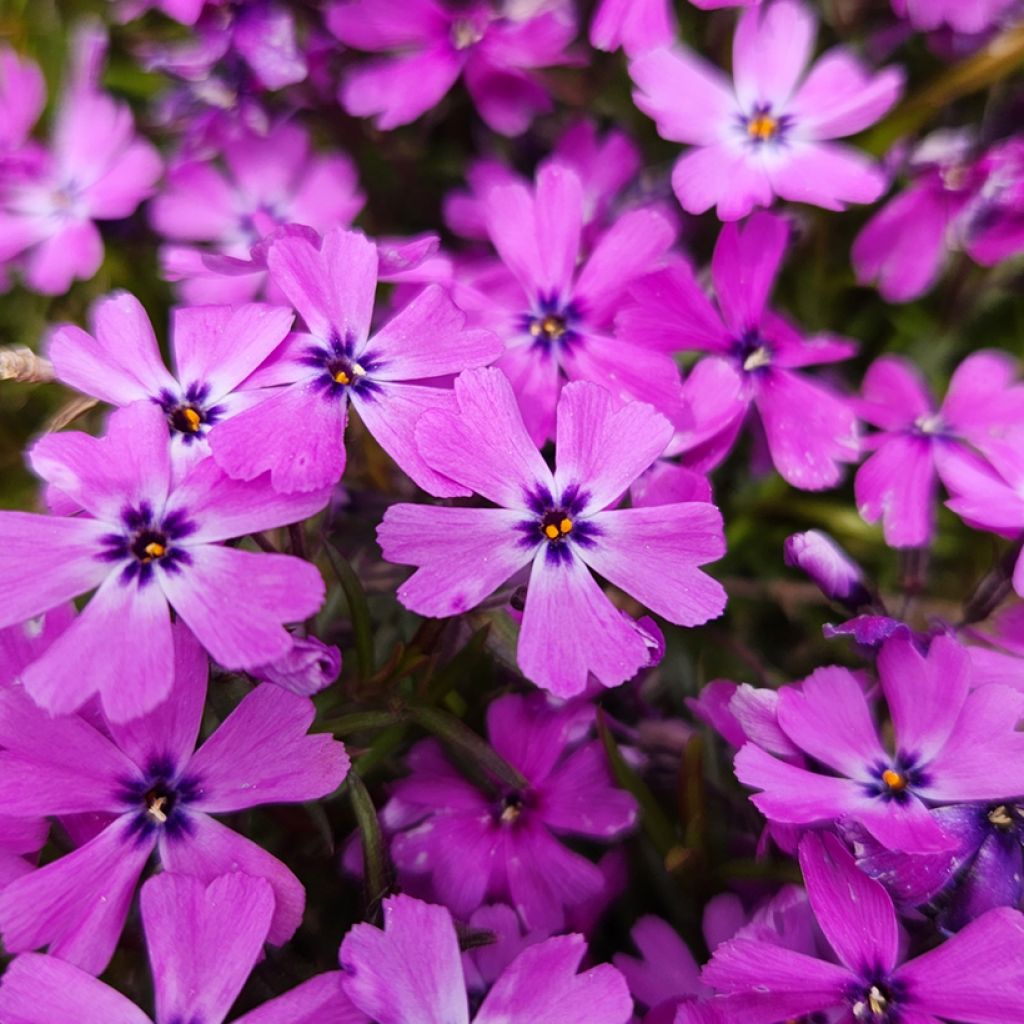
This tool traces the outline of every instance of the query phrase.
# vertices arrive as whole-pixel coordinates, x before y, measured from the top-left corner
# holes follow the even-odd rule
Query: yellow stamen
[[[988,817],[989,822],[995,826],[1006,828],[1013,824],[1012,819],[1005,806],[1001,805],[989,812]]]
[[[187,407],[182,410],[182,414],[186,421],[190,430],[194,432],[198,429],[201,423],[201,417],[197,411],[190,407]]]
[[[890,789],[900,791],[907,787],[907,778],[902,774],[891,769],[886,769],[882,774],[882,780]]]
[[[144,551],[149,558],[158,558],[163,556],[166,552],[166,547],[159,542],[153,541],[145,546]]]
[[[573,526],[572,520],[567,517],[562,519],[559,525],[559,529],[562,534],[568,534],[571,530]]]
[[[778,123],[777,119],[767,114],[758,114],[747,121],[747,132],[750,137],[763,141],[771,140],[778,132]]]
[[[505,823],[511,823],[517,820],[521,813],[521,806],[514,804],[510,804],[504,808],[500,816],[501,821]]]
[[[334,375],[335,382],[344,385],[348,385],[350,382],[350,378],[344,370],[338,370]]]
[[[545,534],[549,539],[554,540],[558,538],[560,534],[559,528],[553,524],[548,524],[544,529]]]
[[[162,795],[152,800],[147,808],[147,812],[157,821],[162,824],[167,822],[167,816],[163,809],[168,799]]]
[[[747,356],[743,364],[743,369],[748,372],[771,364],[771,354],[765,346],[760,346]]]

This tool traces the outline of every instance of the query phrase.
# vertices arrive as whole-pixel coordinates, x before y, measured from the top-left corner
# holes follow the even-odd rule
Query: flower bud
[[[838,545],[831,537],[821,531],[810,530],[805,532],[792,535],[786,540],[784,547],[784,558],[787,565],[801,570],[816,584],[825,596],[842,604],[853,610],[871,603],[871,597],[863,581],[863,574],[860,568]]]
[[[310,696],[326,688],[337,679],[341,669],[341,653],[337,647],[325,645],[315,637],[293,637],[292,647],[284,656],[272,663],[262,666],[251,673],[257,679],[272,683],[301,696]]]

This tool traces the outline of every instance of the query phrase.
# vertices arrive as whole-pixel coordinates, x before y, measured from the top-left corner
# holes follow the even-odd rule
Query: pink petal
[[[357,924],[349,932],[341,945],[340,958],[345,975],[341,984],[352,1003],[379,1024],[409,1024],[414,1021],[443,1021],[447,1024],[468,1024],[469,1019],[464,979],[455,929],[448,910],[400,894],[384,900],[384,929],[380,930],[369,924]]]
[[[384,381],[409,381],[455,374],[465,369],[490,364],[502,354],[504,347],[497,336],[488,331],[466,328],[466,317],[440,285],[433,284],[427,286],[377,333],[370,340],[367,350],[374,358],[373,379]]]
[[[623,1024],[631,1013],[632,1003],[625,981],[619,972],[610,965],[602,964],[580,974],[576,973],[586,952],[586,943],[582,935],[567,935],[552,938],[524,950],[503,973],[489,993],[475,1019],[475,1024],[613,1024]]]
[[[558,409],[555,486],[557,496],[574,485],[587,492],[587,510],[599,510],[609,505],[621,496],[629,486],[666,448],[672,435],[672,425],[651,406],[641,402],[632,402],[620,407],[608,390],[586,381],[578,381],[563,387]]]
[[[870,423],[886,430],[897,430],[910,425],[920,417],[930,415],[934,410],[934,402],[924,377],[912,362],[900,356],[888,355],[876,359],[867,370],[862,385],[862,400],[858,405],[858,414]]]
[[[283,628],[284,623],[301,621],[320,609],[325,591],[323,579],[315,566],[292,556],[252,552],[213,545],[199,545],[189,548],[191,563],[185,571],[175,575],[163,574],[159,581],[170,603],[214,659],[227,668],[242,669],[259,667],[283,655],[291,646],[291,635]]]
[[[926,437],[907,435],[889,435],[858,470],[855,480],[855,492],[858,511],[866,522],[873,523],[882,518],[886,543],[892,547],[918,547],[927,545],[933,536],[937,490],[937,481],[932,454],[934,444]]]
[[[345,468],[344,431],[347,409],[344,399],[331,397],[307,379],[286,387],[260,403],[216,425],[210,433],[209,442],[214,459],[231,478],[251,481],[269,471],[273,488],[284,494],[320,492],[338,482]]]
[[[613,785],[606,755],[599,744],[590,743],[576,751],[559,764],[557,771],[546,784],[540,818],[551,829],[560,833],[610,840],[620,837],[636,823],[638,813],[636,803],[631,795]]]
[[[523,538],[518,528],[524,519],[524,513],[502,509],[481,509],[395,504],[388,509],[376,533],[384,558],[388,561],[416,566],[418,571],[398,588],[397,596],[406,607],[422,615],[443,617],[460,613],[474,607],[530,561],[536,546],[521,543]]]
[[[0,119],[0,149],[9,152],[20,146],[25,140],[45,106],[46,88],[44,77],[39,67],[31,60],[18,54],[7,45],[0,49],[0,110],[4,111]]]
[[[369,1019],[349,1001],[342,988],[343,974],[340,970],[317,975],[306,982],[245,1015],[235,1019],[234,1024],[370,1024]]]
[[[634,93],[634,101],[639,108],[656,122],[659,134],[670,141],[699,145],[712,145],[726,136],[738,111],[737,102],[730,83],[721,71],[687,48],[675,47],[654,50],[632,61],[628,72],[639,90]],[[680,97],[687,97],[687,103],[680,103]]]
[[[69,224],[41,242],[26,255],[24,275],[27,283],[34,290],[46,295],[60,295],[68,291],[74,280],[79,279],[85,280],[94,276],[102,264],[104,250],[101,236],[95,225],[89,220]]]
[[[66,714],[79,708],[92,694],[99,693],[105,714],[113,721],[125,721],[150,711],[170,694],[173,672],[173,657],[170,616],[165,597],[154,579],[144,586],[122,580],[119,573],[110,574],[75,621],[42,656],[23,672],[22,682],[32,699],[53,714]],[[90,665],[89,673],[82,673],[81,665]],[[134,642],[137,637],[146,637],[145,643]]]
[[[723,227],[715,247],[712,265],[712,274],[719,306],[729,330],[737,337],[760,325],[768,298],[773,288],[789,239],[789,222],[784,218],[765,212],[758,212],[740,225],[731,222]]]
[[[100,538],[110,529],[105,524],[89,519],[70,519],[3,510],[0,514],[0,628],[17,625],[93,588],[110,573],[110,567],[95,557],[100,549]]]
[[[333,792],[342,782],[350,765],[344,746],[327,733],[307,734],[316,714],[312,702],[271,684],[264,684],[249,693],[190,760],[188,771],[199,779],[197,794],[190,806],[212,813],[223,813],[268,803],[301,802],[321,798]]]
[[[48,946],[52,954],[96,975],[106,968],[120,937],[139,878],[153,849],[153,843],[133,833],[131,815],[124,815],[83,846],[7,886],[0,894],[0,928],[8,952],[23,952]]]
[[[498,66],[485,59],[473,59],[477,56],[472,54],[465,68],[465,85],[483,121],[495,132],[509,136],[522,135],[529,127],[534,118],[553,109],[552,100],[538,76],[530,71]]]
[[[147,141],[136,139],[123,149],[110,164],[101,178],[84,190],[83,200],[88,209],[90,217],[100,220],[115,220],[129,217],[143,200],[153,192],[163,170],[163,163],[157,149]]]
[[[153,971],[157,1016],[160,1021],[193,1020],[223,1021],[261,955],[274,909],[274,893],[266,881],[239,873],[222,875],[206,885],[194,878],[166,873],[151,878],[142,888],[140,900],[142,918]]]
[[[491,186],[484,195],[484,219],[487,233],[501,260],[512,273],[529,297],[534,295],[542,272],[540,254],[538,248],[538,233],[535,198],[525,184],[518,183]]]
[[[529,496],[539,486],[551,487],[551,474],[536,447],[527,434],[508,378],[497,369],[467,370],[456,379],[454,387],[459,409],[458,415],[437,411],[424,413],[416,427],[416,442],[424,461],[435,470],[505,508],[527,509]]]
[[[356,49],[379,51],[409,47],[423,41],[444,35],[449,29],[450,14],[435,0],[336,0],[328,5],[326,16],[328,27],[343,42]]]
[[[517,656],[520,669],[531,681],[562,698],[583,692],[591,672],[603,686],[617,686],[634,675],[648,660],[646,647],[641,637],[610,602],[579,558],[574,557],[560,564],[550,563],[546,544],[534,558],[520,633]]]
[[[815,64],[800,86],[789,109],[802,135],[817,139],[830,139],[856,134],[873,124],[888,112],[902,93],[905,77],[901,69],[890,68],[873,75],[850,51],[837,47],[824,54]]]
[[[858,974],[869,968],[887,977],[896,965],[900,950],[900,929],[892,899],[881,883],[870,878],[858,868],[852,856],[835,836],[824,833],[820,838],[812,832],[800,842],[799,857],[808,897],[816,919],[830,945],[843,964]]]
[[[496,362],[495,367],[506,375],[514,391],[528,436],[536,447],[542,447],[546,441],[553,439],[555,431],[555,416],[558,398],[565,380],[558,358],[548,349],[538,348],[527,343],[508,348],[503,356]]]
[[[811,56],[817,28],[813,11],[800,0],[778,0],[765,6],[746,10],[741,17],[733,40],[733,71],[737,95],[744,111],[749,112],[759,105],[769,105],[777,111],[785,107]]]
[[[149,1018],[124,996],[104,983],[69,963],[51,956],[25,954],[16,958],[6,969],[0,989],[0,1017],[8,1024],[65,1024],[70,1021],[80,1024],[151,1024]]]
[[[207,163],[188,162],[171,167],[162,188],[149,205],[150,221],[157,232],[166,238],[185,241],[216,241],[230,236],[236,228],[238,200],[235,192],[221,171]]]
[[[669,45],[675,34],[674,16],[670,4],[665,0],[602,0],[592,19],[589,36],[591,45],[598,49],[612,52],[621,46],[629,55],[640,55],[654,48]]]
[[[672,175],[672,186],[678,201],[689,214],[700,215],[716,205],[718,217],[725,222],[739,220],[746,216],[756,207],[770,207],[774,199],[773,183],[765,165],[746,151],[730,143],[715,143],[700,148],[682,156],[675,165]]]
[[[305,902],[304,888],[293,873],[278,859],[259,846],[204,814],[188,814],[187,835],[175,839],[163,834],[160,846],[160,859],[165,870],[195,878],[207,884],[222,876],[236,873],[266,880],[274,891],[274,911],[267,938],[268,943],[278,946],[288,941],[301,923]]]
[[[831,210],[844,210],[849,203],[872,203],[879,199],[886,187],[887,181],[881,170],[864,154],[847,146],[831,143],[807,143],[795,142],[786,150],[785,159],[766,165],[766,171],[771,187],[780,198],[819,206]]]
[[[626,978],[631,992],[637,1001],[651,1008],[670,1000],[677,1000],[684,995],[697,993],[704,989],[699,980],[699,969],[693,955],[675,929],[660,917],[645,915],[637,920],[629,933],[633,943],[641,954],[638,958],[619,953],[614,956],[614,964]],[[712,949],[718,943],[711,943]]]
[[[702,501],[663,506],[610,510],[595,516],[590,520],[600,531],[592,547],[581,550],[580,557],[603,577],[644,604],[652,611],[678,625],[695,626],[719,616],[725,608],[726,593],[721,585],[696,567],[717,560],[726,554],[721,514],[714,505]]]

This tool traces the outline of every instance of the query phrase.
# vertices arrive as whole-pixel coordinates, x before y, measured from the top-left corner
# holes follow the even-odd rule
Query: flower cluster
[[[1021,0],[906,0],[821,6],[805,0],[85,0],[73,26],[20,5],[0,50],[0,826],[0,1023],[18,1024],[1020,1024],[1024,1013],[1024,402],[1019,353],[1024,216],[1024,135],[1020,131]]]

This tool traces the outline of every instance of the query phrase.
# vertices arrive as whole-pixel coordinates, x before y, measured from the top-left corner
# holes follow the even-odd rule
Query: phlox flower
[[[871,599],[865,584],[863,571],[837,543],[826,533],[816,530],[810,530],[787,537],[784,547],[784,560],[787,565],[801,570],[809,577],[827,598],[853,609],[869,604]]]
[[[170,339],[178,376],[172,375],[164,366],[155,334],[141,302],[129,293],[121,291],[96,302],[91,311],[91,334],[73,325],[58,326],[50,335],[47,352],[58,380],[75,389],[118,407],[146,399],[160,409],[167,421],[174,460],[180,466],[209,456],[208,435],[212,426],[259,398],[259,392],[246,394],[243,383],[285,339],[295,317],[290,309],[260,304],[205,306],[173,310]]]
[[[951,377],[946,397],[938,409],[921,374],[911,362],[898,356],[884,356],[874,362],[865,375],[858,411],[862,419],[880,429],[864,438],[863,446],[873,452],[856,473],[855,483],[856,505],[867,522],[882,520],[886,543],[894,547],[925,546],[934,535],[935,506],[939,479],[961,479],[955,469],[972,447],[981,450],[1024,426],[1024,388],[1015,384],[1017,362],[1005,354],[992,351],[975,353],[964,360]]]
[[[993,683],[972,690],[971,662],[967,650],[948,637],[933,638],[926,658],[919,653],[908,631],[893,634],[880,649],[878,664],[881,687],[892,719],[894,736],[892,750],[883,745],[861,682],[848,670],[836,667],[817,669],[799,688],[785,687],[778,693],[777,724],[784,737],[815,764],[786,763],[753,742],[745,745],[734,758],[738,780],[760,791],[751,800],[771,821],[793,825],[819,825],[847,819],[861,826],[889,850],[914,853],[942,852],[955,844],[928,810],[934,806],[1004,799],[1024,791],[1024,735],[1015,729],[1024,712],[1024,693]]]
[[[656,269],[674,240],[674,225],[652,208],[626,211],[595,239],[588,253],[584,253],[582,232],[586,211],[583,182],[574,170],[558,162],[547,162],[539,169],[534,190],[519,182],[488,189],[484,211],[488,234],[504,266],[488,264],[456,281],[456,299],[479,323],[498,333],[507,351],[497,364],[513,383],[530,435],[538,444],[553,436],[558,393],[566,380],[590,380],[616,393],[621,399],[637,398],[671,414],[679,402],[680,370],[669,356],[636,343],[627,331],[613,338],[612,320],[631,281]]]
[[[991,27],[1016,4],[1018,0],[891,0],[894,13],[909,20],[916,29],[923,31],[934,30],[946,25],[958,33],[979,33]]]
[[[268,259],[272,278],[300,313],[308,333],[296,333],[257,377],[260,383],[282,385],[265,400],[216,427],[209,439],[215,460],[234,479],[253,480],[269,471],[273,486],[283,493],[311,492],[336,483],[345,467],[344,434],[350,402],[371,434],[413,480],[431,493],[444,496],[470,493],[428,466],[415,449],[412,434],[414,422],[425,410],[454,407],[451,389],[421,385],[424,379],[437,378],[491,362],[501,350],[498,340],[486,330],[466,329],[465,316],[438,284],[425,287],[377,332],[369,334],[378,278],[378,250],[362,233],[335,229],[326,235],[319,249],[302,237],[283,237],[273,244]]]
[[[110,719],[123,722],[150,710],[167,696],[172,683],[171,610],[187,623],[213,657],[227,668],[256,668],[285,654],[293,640],[282,624],[307,618],[321,606],[325,584],[315,566],[292,556],[251,552],[225,546],[222,541],[305,519],[325,506],[329,494],[323,491],[287,498],[276,493],[267,479],[245,483],[230,480],[209,458],[196,464],[179,482],[172,479],[166,415],[153,402],[141,401],[114,412],[102,440],[77,432],[49,434],[32,447],[29,460],[39,475],[88,514],[67,517],[0,510],[0,628],[20,623],[97,588],[77,620],[19,677],[33,698],[55,715],[72,711],[97,692]]]
[[[175,283],[181,296],[188,303],[241,302],[265,294],[274,302],[286,301],[266,276],[266,254],[270,239],[287,225],[301,225],[321,234],[336,226],[349,226],[365,201],[358,187],[357,172],[349,156],[338,152],[313,152],[307,132],[297,124],[284,122],[262,135],[247,130],[223,142],[217,163],[206,156],[182,156],[169,166],[166,184],[150,205],[150,219],[155,229],[169,241],[160,252],[163,275]]]
[[[557,467],[553,474],[528,436],[509,382],[499,370],[491,369],[463,373],[454,385],[459,411],[425,413],[416,426],[416,442],[423,458],[436,469],[496,504],[498,508],[460,508],[401,504],[390,506],[377,533],[386,560],[417,566],[417,572],[397,590],[403,605],[425,616],[448,616],[471,609],[519,570],[531,567],[517,653],[520,668],[529,679],[563,697],[582,692],[591,672],[603,686],[617,686],[649,662],[648,646],[629,620],[612,605],[590,573],[594,571],[673,623],[696,626],[720,614],[726,602],[723,587],[697,568],[725,554],[720,512],[704,501],[625,509],[614,507],[631,483],[652,463],[671,437],[671,424],[647,404],[635,402],[619,407],[611,393],[586,381],[567,385],[558,404]]]
[[[1024,140],[1016,137],[1000,142],[975,159],[969,154],[964,138],[926,139],[912,159],[910,184],[872,217],[857,236],[850,254],[860,282],[875,283],[887,302],[905,302],[921,296],[936,283],[951,251],[961,250],[981,265],[994,265],[1024,250]]]
[[[859,871],[849,853],[833,835],[808,836],[800,844],[799,858],[811,906],[833,954],[827,958],[789,950],[750,937],[737,938],[718,947],[701,977],[718,991],[721,1019],[728,1024],[774,1024],[782,1020],[830,1018],[824,1015],[836,1012],[838,1020],[869,1024],[931,1024],[941,1019],[973,1024],[1016,1024],[1024,1013],[1024,918],[1017,910],[993,910],[938,947],[909,960],[892,900],[882,886]]]
[[[384,900],[384,929],[357,923],[343,941],[340,954],[343,990],[352,1004],[378,1024],[409,1024],[421,1021],[472,1024],[628,1024],[632,1006],[624,980],[614,967],[604,964],[576,973],[586,951],[585,939],[577,934],[553,937],[524,950],[503,972],[471,1019],[456,931],[448,910],[400,894]]]
[[[141,890],[140,907],[153,980],[156,1011],[152,1019],[123,995],[74,965],[54,956],[24,953],[9,965],[0,984],[0,1017],[9,1024],[147,1024],[222,1024],[260,956],[273,920],[275,899],[272,887],[263,879],[237,871],[204,881],[184,875],[164,873],[147,881]],[[350,1004],[341,989],[341,971],[323,973],[234,1020],[234,1024],[369,1024],[367,1018]]]
[[[524,790],[487,793],[458,772],[434,739],[417,744],[407,757],[411,775],[394,786],[392,799],[383,815],[385,824],[401,824],[391,841],[391,855],[406,881],[428,876],[430,898],[447,906],[458,918],[467,919],[486,902],[505,902],[512,906],[527,927],[548,934],[564,927],[568,910],[602,894],[606,883],[599,866],[564,846],[560,838],[574,836],[608,843],[622,836],[635,824],[637,809],[632,796],[614,786],[600,742],[580,738],[594,712],[570,706],[555,710],[539,693],[528,696],[507,695],[491,703],[487,713],[488,739],[496,751],[527,780]]]
[[[235,870],[266,879],[274,893],[268,940],[278,945],[290,938],[302,920],[304,887],[286,866],[255,843],[220,824],[213,816],[264,804],[308,801],[330,794],[344,779],[349,762],[343,745],[328,734],[306,735],[316,711],[310,701],[265,683],[249,693],[199,749],[195,749],[205,704],[208,663],[201,647],[179,623],[169,658],[176,677],[168,702],[129,723],[102,722],[95,725],[76,715],[54,718],[35,706],[18,687],[0,691],[0,812],[14,816],[101,814],[104,826],[83,845],[8,885],[0,894],[0,927],[6,951],[17,953],[48,947],[51,953],[92,973],[102,972],[116,947],[139,879],[154,853],[164,868],[207,881]]]
[[[757,213],[741,225],[725,224],[716,244],[711,268],[717,302],[712,303],[699,285],[691,268],[681,260],[635,283],[617,319],[618,333],[645,347],[666,352],[695,349],[712,353],[695,367],[684,389],[684,399],[692,394],[696,415],[689,416],[686,457],[692,468],[708,471],[720,462],[731,449],[752,408],[758,415],[774,467],[791,485],[812,491],[833,486],[841,479],[841,463],[854,461],[858,455],[857,419],[851,402],[823,383],[808,378],[799,372],[804,367],[846,359],[856,351],[853,342],[826,334],[805,339],[791,322],[766,306],[789,239],[789,223],[772,213]]]
[[[10,161],[0,177],[0,264],[19,260],[27,287],[45,294],[62,294],[74,280],[93,277],[103,260],[103,241],[94,221],[125,219],[150,195],[163,167],[160,157],[154,146],[136,135],[130,109],[97,89],[95,53],[104,47],[92,29],[79,34],[75,45],[79,55],[87,55],[88,71],[73,75],[58,106],[48,147],[34,145],[16,161]],[[16,62],[7,54],[3,76],[15,74],[8,88],[0,88],[0,102],[6,109],[0,116],[0,130],[15,138],[27,130],[27,116],[42,107],[41,81],[23,64],[16,70]]]
[[[716,205],[719,218],[733,221],[747,216],[756,206],[770,206],[776,196],[840,211],[849,203],[872,203],[884,191],[885,177],[862,153],[832,140],[857,133],[877,121],[893,105],[902,90],[903,74],[894,68],[872,75],[851,52],[839,47],[828,52],[805,73],[814,45],[816,26],[811,8],[800,0],[779,0],[743,12],[733,42],[733,82],[691,50],[681,47],[656,49],[634,59],[630,66],[636,105],[655,121],[663,138],[696,147],[676,163],[672,185],[683,208],[696,215]]]
[[[348,113],[358,117],[374,117],[377,127],[386,131],[411,122],[436,106],[461,75],[482,119],[497,133],[516,136],[526,131],[535,116],[551,109],[551,100],[535,69],[569,62],[566,49],[576,32],[574,5],[564,0],[542,3],[515,4],[506,0],[473,0],[469,4],[438,0],[334,0],[327,9],[327,26],[347,46],[383,55],[347,71],[338,98]]]

